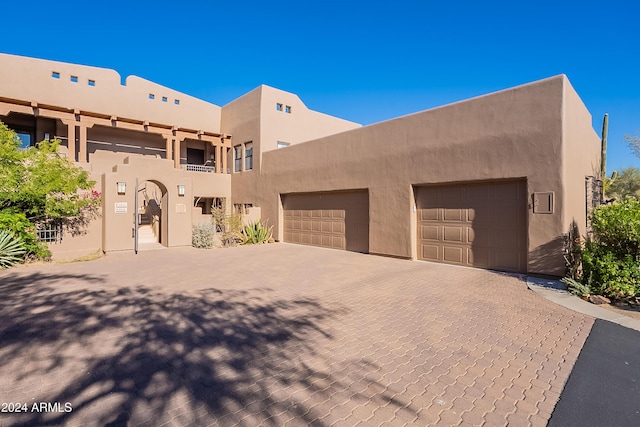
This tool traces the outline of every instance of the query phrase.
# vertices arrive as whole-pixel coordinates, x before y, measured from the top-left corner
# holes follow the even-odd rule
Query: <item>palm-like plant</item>
[[[5,230],[0,230],[0,269],[7,268],[21,261],[26,251],[22,242],[19,238],[15,236],[11,233]]]
[[[260,221],[256,221],[244,226],[243,231],[244,239],[242,244],[258,244],[267,243],[272,237],[272,230],[273,226],[269,227],[268,228],[266,224],[262,224]]]

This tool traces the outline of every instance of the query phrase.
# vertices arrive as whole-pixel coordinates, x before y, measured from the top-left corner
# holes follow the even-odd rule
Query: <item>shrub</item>
[[[242,231],[243,228],[241,215],[239,213],[235,213],[231,215],[226,217],[224,221],[224,231],[222,234],[221,238],[223,246],[226,247],[236,246],[244,241],[244,237]]]
[[[630,254],[626,254],[621,256],[611,248],[595,241],[588,241],[585,246],[582,255],[583,277],[582,283],[590,285],[592,293],[604,295],[615,298],[622,299],[626,299],[640,294],[640,267],[637,258]]]
[[[26,251],[22,242],[19,237],[14,236],[13,234],[5,230],[0,230],[0,268],[7,268],[23,260],[23,257]]]
[[[607,248],[621,258],[630,255],[636,258],[640,257],[640,201],[634,198],[630,197],[619,202],[608,205],[601,206],[593,210],[591,222],[593,231],[593,239],[600,245]]]
[[[226,215],[224,207],[211,208],[212,222],[214,223],[217,232],[224,232]]]
[[[198,248],[210,248],[214,246],[215,242],[216,229],[214,223],[200,223],[193,225],[192,234],[192,246]]]
[[[263,224],[259,221],[249,223],[249,224],[243,227],[243,233],[244,237],[243,244],[263,244],[268,242],[272,237],[272,230],[273,226],[269,227],[265,224]]]
[[[26,255],[34,258],[45,259],[50,257],[50,252],[45,242],[38,241],[35,224],[29,221],[24,213],[20,213],[0,212],[0,230],[5,230],[11,233],[21,241],[26,251]]]

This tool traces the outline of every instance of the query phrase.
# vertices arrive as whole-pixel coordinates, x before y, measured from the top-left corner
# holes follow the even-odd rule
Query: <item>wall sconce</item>
[[[178,185],[177,187],[179,197],[180,196],[185,196],[186,190],[185,185]]]
[[[120,195],[124,195],[126,192],[126,182],[117,182],[117,193]]]

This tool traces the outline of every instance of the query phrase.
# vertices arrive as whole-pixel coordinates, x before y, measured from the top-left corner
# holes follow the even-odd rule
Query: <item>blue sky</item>
[[[309,108],[364,124],[368,124],[563,73],[567,75],[592,114],[594,127],[599,135],[604,113],[610,113],[608,171],[640,164],[623,142],[625,134],[640,133],[640,34],[637,29],[640,5],[637,0],[597,2],[591,0],[575,1],[417,1],[281,0],[267,1],[145,1],[74,2],[48,1],[8,2],[2,6],[4,16],[13,16],[13,29],[6,21],[0,44],[1,52],[116,69],[123,76],[134,74],[222,106],[263,83],[298,94]]]

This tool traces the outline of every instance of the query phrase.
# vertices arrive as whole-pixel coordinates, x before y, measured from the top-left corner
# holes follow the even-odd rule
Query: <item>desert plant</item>
[[[26,252],[22,241],[11,233],[5,230],[0,230],[0,268],[7,268],[23,260],[23,257]]]
[[[620,299],[627,299],[636,296],[640,294],[640,266],[638,259],[629,254],[620,256],[611,248],[589,240],[585,245],[582,255],[583,275],[582,283],[588,283],[594,294],[598,294]]]
[[[582,249],[580,233],[576,222],[572,221],[569,231],[565,236],[564,249],[564,257],[566,269],[566,274],[568,278],[576,280],[581,276],[581,253]]]
[[[50,252],[46,243],[38,241],[36,230],[36,226],[28,219],[25,214],[20,212],[14,213],[0,211],[0,229],[8,231],[21,241],[28,257],[42,259],[50,258]]]
[[[568,290],[573,294],[577,296],[582,297],[588,296],[591,294],[591,290],[589,286],[569,277],[566,277],[560,280],[566,285]]]
[[[198,248],[210,248],[214,246],[215,242],[216,229],[214,223],[199,223],[194,225],[192,231],[192,246]]]
[[[222,233],[221,240],[224,247],[229,247],[238,245],[244,241],[244,236],[242,232],[243,227],[241,214],[235,213],[226,217],[225,216],[224,227],[224,232]]]
[[[243,233],[244,237],[243,244],[260,244],[267,243],[272,237],[272,232],[273,226],[268,227],[266,223],[264,224],[259,221],[254,221],[256,222],[251,222],[243,227]]]
[[[224,207],[215,207],[211,209],[212,221],[216,228],[216,232],[225,232],[225,222],[226,216]]]
[[[635,258],[640,257],[640,200],[630,197],[621,201],[608,205],[603,205],[593,210],[591,222],[593,233],[593,241],[615,253],[619,259],[629,255]]]

